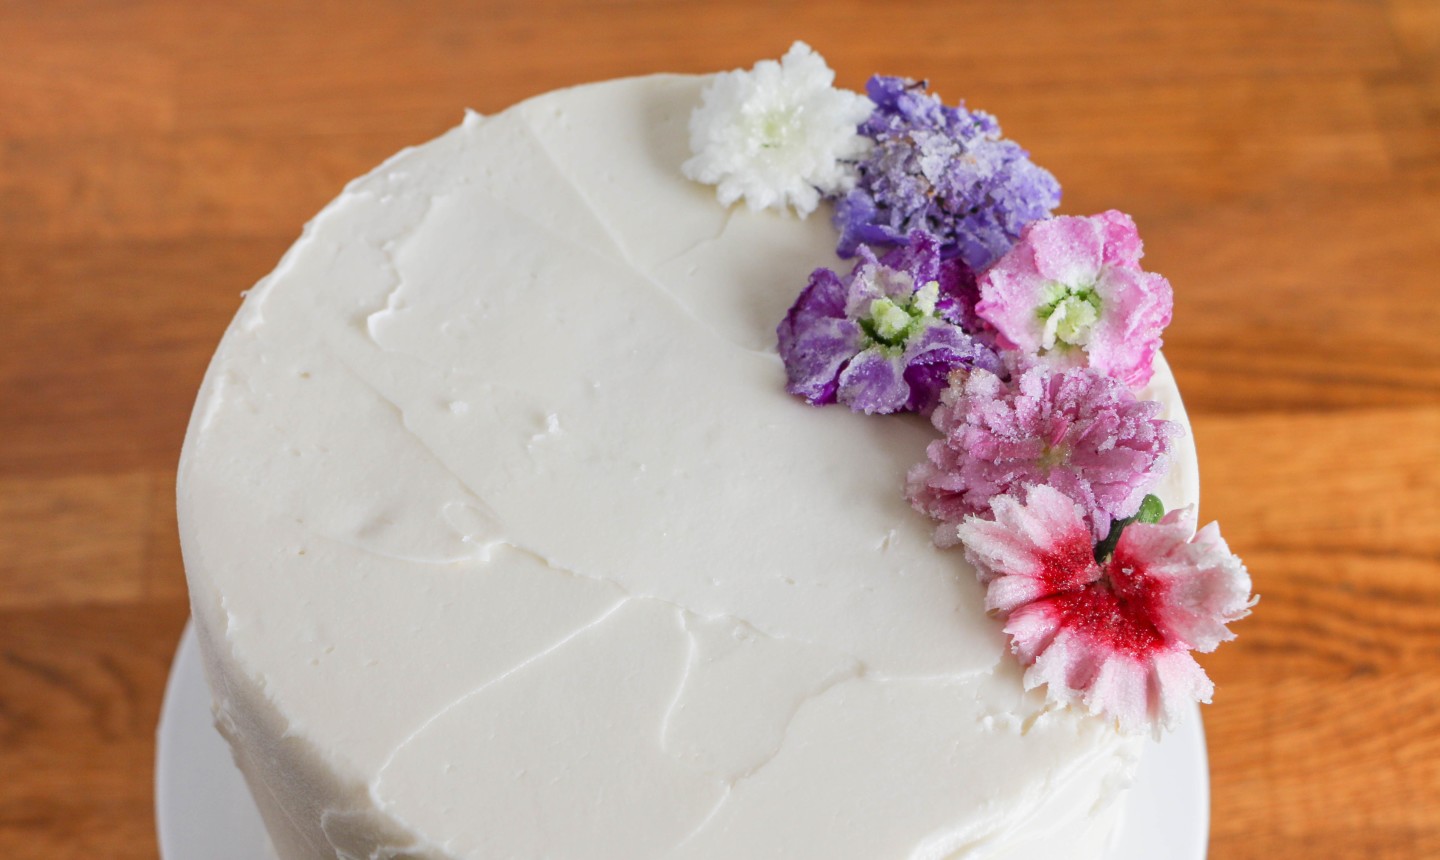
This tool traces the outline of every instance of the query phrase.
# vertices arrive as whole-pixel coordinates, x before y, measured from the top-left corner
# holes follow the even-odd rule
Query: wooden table
[[[1148,265],[1174,282],[1178,305],[1166,347],[1193,415],[1204,472],[1204,509],[1249,563],[1264,601],[1233,643],[1205,661],[1220,690],[1206,714],[1213,772],[1213,858],[1440,858],[1440,33],[1440,1],[1272,0],[980,3],[742,2],[323,3],[0,0],[0,857],[153,858],[152,740],[166,672],[187,612],[172,497],[175,464],[192,399],[210,354],[243,290],[272,267],[308,215],[391,151],[444,131],[467,105],[486,113],[554,86],[658,70],[713,71],[780,54],[797,35],[811,41],[854,88],[872,71],[927,74],[942,94],[991,110],[1066,186],[1065,212],[1131,211],[1148,241]]]

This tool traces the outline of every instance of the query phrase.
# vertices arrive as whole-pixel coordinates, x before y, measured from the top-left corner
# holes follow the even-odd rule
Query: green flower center
[[[782,108],[766,111],[754,120],[752,128],[761,142],[761,147],[765,149],[774,149],[783,148],[789,144],[799,127],[799,118],[794,108]]]
[[[939,290],[938,282],[931,281],[916,291],[907,299],[896,300],[886,297],[872,299],[868,316],[859,320],[860,327],[871,340],[887,348],[898,348],[904,345],[908,338],[924,326],[927,320],[935,316]]]
[[[1069,447],[1063,444],[1046,445],[1037,461],[1040,466],[1046,469],[1050,469],[1067,463],[1070,452]]]
[[[1093,284],[1072,286],[1056,282],[1049,282],[1042,288],[1042,303],[1035,311],[1043,326],[1042,347],[1047,350],[1068,347],[1080,347],[1087,344],[1094,326],[1100,315],[1102,304]]]

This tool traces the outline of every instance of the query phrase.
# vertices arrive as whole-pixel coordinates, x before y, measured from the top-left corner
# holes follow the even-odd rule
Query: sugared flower
[[[1019,145],[1003,138],[997,120],[987,113],[946,106],[920,82],[896,77],[874,76],[866,86],[876,108],[860,129],[875,145],[859,165],[858,185],[836,204],[835,225],[843,232],[837,251],[844,257],[852,256],[861,245],[901,245],[913,231],[922,230],[940,236],[946,256],[958,256],[977,272],[1011,248],[1026,223],[1048,216],[1060,200],[1060,187],[1052,174],[1034,164]]]
[[[1172,726],[1190,701],[1210,702],[1214,686],[1189,652],[1208,652],[1235,636],[1226,625],[1249,614],[1251,582],[1243,563],[1230,552],[1214,523],[1195,534],[1189,510],[1171,512],[1157,524],[1135,523],[1125,527],[1111,557],[1096,562],[1092,536],[1079,505],[1060,491],[1042,485],[1029,488],[1024,502],[1009,494],[994,499],[990,518],[969,516],[957,532],[987,591],[987,608],[1005,618],[1012,649],[1027,669],[1023,680],[1028,690],[1044,684],[1050,700],[1114,718],[1124,731]]]
[[[981,302],[976,310],[999,331],[1003,345],[1052,364],[1068,367],[1087,365],[1137,388],[1151,378],[1154,355],[1161,345],[1161,333],[1171,318],[1173,300],[1171,288],[1165,277],[1141,270],[1142,243],[1130,216],[1113,210],[1091,217],[1064,216],[1036,222],[1025,228],[1018,243],[980,277]]]
[[[1145,495],[1166,471],[1171,443],[1182,434],[1178,424],[1157,418],[1161,405],[1152,401],[1139,401],[1125,385],[1085,367],[1059,371],[1036,365],[1008,384],[990,372],[976,371],[947,391],[931,419],[943,435],[927,448],[928,460],[909,471],[906,494],[916,508],[941,522],[936,531],[936,544],[952,547],[959,539],[955,529],[967,516],[989,512],[994,497],[1018,492],[1028,486],[1049,485],[1082,506],[1090,533],[1094,539],[1106,537],[1113,520],[1135,515]]]
[[[926,412],[935,407],[952,371],[971,367],[1000,370],[995,352],[966,330],[966,321],[973,321],[974,276],[959,260],[943,260],[935,236],[915,234],[909,244],[878,258],[867,248],[861,248],[860,259],[847,277],[825,268],[817,269],[777,330],[779,352],[788,374],[787,390],[815,405],[839,402],[863,413]]]
[[[762,60],[750,71],[736,70],[718,75],[702,94],[702,103],[689,118],[692,156],[681,166],[686,177],[717,186],[717,197],[727,206],[742,198],[751,209],[793,207],[802,217],[814,210],[822,196],[836,195],[852,188],[856,177],[855,161],[869,149],[870,141],[857,133],[857,127],[869,114],[873,106],[863,95],[833,87],[834,73],[808,45],[797,41],[780,61]]]

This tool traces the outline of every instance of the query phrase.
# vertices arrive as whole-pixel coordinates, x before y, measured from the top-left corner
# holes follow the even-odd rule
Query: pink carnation
[[[1167,279],[1139,268],[1142,244],[1132,218],[1124,213],[1113,210],[1089,217],[1063,216],[1032,222],[1022,232],[1019,242],[980,277],[977,313],[998,329],[1002,345],[1063,367],[1087,365],[1137,388],[1151,379],[1154,356],[1161,344],[1161,333],[1171,320],[1173,298]]]
[[[1106,536],[1113,520],[1132,516],[1168,466],[1169,447],[1182,431],[1176,423],[1158,419],[1159,403],[1137,400],[1125,385],[1084,367],[1059,372],[1037,365],[1009,384],[987,371],[976,370],[948,390],[931,419],[944,436],[927,447],[928,460],[911,469],[907,479],[907,497],[917,509],[942,522],[935,532],[937,545],[950,546],[958,542],[955,527],[968,515],[988,513],[993,498],[1036,485],[1050,485],[1081,505],[1096,539]]]
[[[982,581],[987,584],[987,608],[1005,617],[1013,651],[1027,668],[1024,679],[1027,690],[1045,684],[1049,700],[1113,717],[1124,731],[1172,726],[1187,703],[1210,701],[1214,687],[1190,651],[1210,652],[1234,635],[1226,625],[1249,614],[1251,582],[1243,563],[1230,552],[1214,523],[1193,534],[1191,510],[1173,511],[1157,524],[1133,523],[1125,528],[1112,556],[1098,563],[1082,510],[1070,498],[1048,486],[1031,487],[1023,504],[1010,495],[995,498],[992,519],[970,517],[958,527],[959,536]]]

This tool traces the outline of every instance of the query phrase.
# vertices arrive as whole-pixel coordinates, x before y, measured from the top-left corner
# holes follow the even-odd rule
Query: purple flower
[[[1173,298],[1167,279],[1139,268],[1142,244],[1133,221],[1127,214],[1113,210],[1090,217],[1061,216],[1027,225],[1018,244],[980,277],[981,300],[976,311],[998,329],[1003,347],[1017,349],[1044,362],[1064,367],[1087,365],[1137,388],[1151,379],[1154,354],[1160,348],[1162,331],[1171,320]]]
[[[948,391],[931,419],[944,436],[927,447],[928,461],[915,466],[907,477],[907,496],[914,507],[940,521],[935,542],[952,547],[959,539],[956,529],[967,515],[988,515],[994,497],[1018,493],[1023,488],[1048,484],[1080,505],[1096,540],[1106,536],[1113,520],[1135,515],[1144,496],[1166,471],[1171,443],[1182,433],[1178,424],[1157,418],[1159,403],[1137,400],[1124,384],[1087,368],[1058,371],[1038,365],[1008,384],[990,372],[976,372]]]
[[[993,350],[966,330],[979,322],[973,311],[977,295],[973,273],[959,260],[942,260],[937,238],[919,233],[908,237],[908,244],[879,259],[867,248],[860,248],[860,260],[846,278],[826,268],[817,269],[777,329],[779,352],[787,371],[787,390],[816,405],[840,402],[864,414],[933,410],[954,369],[976,367],[999,372],[1000,364]]]
[[[987,113],[944,106],[936,95],[928,94],[924,83],[896,77],[872,76],[866,91],[877,107],[859,131],[876,143],[859,165],[858,185],[837,202],[834,222],[842,234],[837,253],[848,258],[862,245],[903,245],[914,230],[922,230],[940,237],[944,257],[958,256],[977,272],[1011,248],[1026,223],[1049,216],[1060,200],[1060,186],[1052,174],[1034,164],[1015,142],[1003,139],[996,119]]]

